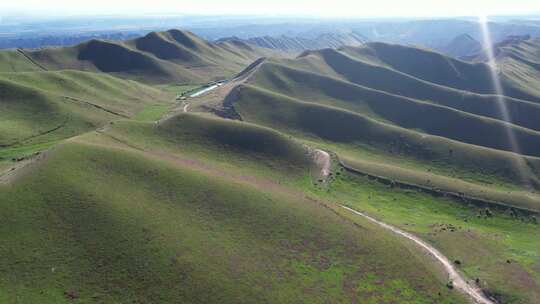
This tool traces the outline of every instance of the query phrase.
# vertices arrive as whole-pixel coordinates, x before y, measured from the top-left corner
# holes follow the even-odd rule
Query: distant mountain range
[[[481,43],[468,34],[461,34],[453,39],[449,44],[438,50],[448,55],[459,58],[466,56],[470,56],[478,53],[482,51],[483,47]]]
[[[122,41],[113,41],[93,39],[74,46],[59,48],[48,48],[33,50],[25,50],[19,49],[17,54],[19,58],[23,55],[34,63],[42,70],[53,70],[74,69],[92,72],[104,72],[145,82],[162,83],[174,82],[183,83],[202,83],[210,79],[219,79],[231,76],[256,59],[263,56],[278,55],[271,50],[256,47],[240,41],[224,41],[216,43],[206,41],[190,32],[177,30],[171,30],[162,32],[153,32],[139,38]]]
[[[321,35],[317,33],[254,40],[248,37],[209,41],[189,31],[173,30],[152,32],[138,38],[119,41],[94,39],[70,47],[0,50],[0,303],[191,303],[195,304],[382,303],[491,303],[538,304],[540,299],[539,252],[540,178],[540,38],[519,35],[496,40],[496,68],[488,65],[481,51],[466,61],[432,50],[442,47],[458,56],[476,50],[478,38],[465,30],[448,30],[443,38],[441,28],[400,28],[398,23],[391,33],[378,26],[377,39],[401,39],[429,44],[423,47],[384,42],[365,42],[363,34]]]
[[[260,47],[288,52],[300,52],[306,50],[312,50],[328,48],[336,48],[347,45],[350,46],[359,46],[368,41],[368,39],[358,34],[352,32],[350,33],[324,33],[314,38],[298,37],[292,37],[284,35],[273,37],[269,36],[248,38],[249,39],[241,39],[236,37],[219,39],[219,41],[241,41],[245,43]]]
[[[360,20],[281,19],[255,19],[229,20],[221,18],[172,18],[110,20],[106,18],[59,21],[52,20],[48,22],[25,24],[0,24],[0,48],[36,48],[46,46],[65,46],[74,45],[90,38],[117,40],[124,40],[143,36],[152,31],[161,31],[167,28],[179,27],[188,30],[209,41],[216,41],[229,37],[234,37],[244,41],[249,41],[253,45],[296,52],[306,49],[318,49],[328,47],[338,47],[342,45],[354,45],[367,41],[376,41],[417,46],[443,51],[450,46],[452,52],[462,55],[460,50],[467,41],[452,41],[457,38],[461,39],[468,38],[481,42],[481,30],[477,19],[471,18],[442,19]],[[510,19],[495,18],[488,24],[493,40],[497,42],[514,35],[529,35],[540,38],[540,23],[536,20],[514,18]]]

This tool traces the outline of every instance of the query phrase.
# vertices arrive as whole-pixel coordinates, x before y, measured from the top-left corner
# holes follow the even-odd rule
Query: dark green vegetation
[[[539,48],[535,39],[504,47],[506,52],[519,52],[517,56],[500,55],[498,63],[503,87],[508,97],[494,97],[488,66],[482,63],[469,63],[424,50],[370,42],[365,47],[306,52],[293,60],[267,60],[256,68],[246,82],[237,86],[225,100],[224,107],[245,121],[276,129],[301,140],[306,144],[337,153],[343,165],[360,174],[342,172],[330,185],[317,192],[328,199],[343,203],[422,236],[459,262],[460,268],[470,278],[476,278],[500,303],[536,303],[540,297],[538,225],[540,161],[538,143],[538,95],[527,87],[538,83],[537,65]],[[512,119],[510,124],[502,120],[501,103],[506,107]],[[513,69],[532,79],[508,76]],[[359,176],[367,175],[384,183],[368,182]],[[510,133],[515,139],[518,150],[509,138]],[[437,234],[437,230],[458,233]],[[455,199],[435,198],[446,195]]]
[[[540,177],[540,97],[526,79],[509,75],[511,69],[533,69],[526,73],[536,81],[534,61],[536,42],[503,46],[517,55],[500,57],[503,86],[509,96],[502,99],[514,120],[509,124],[502,121],[486,64],[460,61],[419,49],[375,43],[355,48],[307,52],[294,59],[254,60],[265,52],[236,41],[210,43],[185,32],[172,30],[125,42],[92,41],[68,48],[0,52],[0,238],[0,303],[467,303],[466,297],[450,287],[444,269],[411,242],[340,207],[344,204],[421,237],[455,262],[457,269],[500,303],[537,303],[540,299],[540,243],[538,222]],[[237,78],[198,98],[185,98],[186,94],[214,80],[239,74]],[[332,153],[330,175],[323,176],[315,147]],[[520,147],[519,155],[506,138],[511,131]],[[194,110],[206,113],[181,113]]]
[[[529,94],[538,96],[540,93],[540,84],[539,80],[540,74],[540,58],[539,60],[540,39],[537,38],[520,41],[515,43],[502,43],[497,49],[497,55],[504,64],[503,67],[503,76],[506,80],[522,90],[529,93]]]
[[[337,153],[345,159],[377,162],[381,161],[407,170],[407,174],[381,174],[390,177],[399,175],[399,180],[457,193],[466,192],[456,187],[453,179],[461,179],[485,188],[471,192],[471,196],[493,200],[540,211],[540,200],[535,192],[540,186],[538,178],[540,168],[538,123],[539,107],[535,97],[528,100],[506,98],[502,100],[509,111],[513,123],[509,124],[501,119],[499,99],[490,93],[488,67],[481,63],[468,63],[423,50],[371,42],[364,47],[306,52],[294,60],[268,60],[259,66],[247,82],[234,91],[235,101],[228,100],[242,119],[281,130]],[[516,85],[504,80],[502,85],[516,96],[526,96],[526,92],[511,88]],[[518,151],[509,137],[510,132],[515,139]],[[364,165],[363,169],[373,170],[374,166]],[[506,69],[505,61],[501,60],[501,68]]]
[[[41,71],[37,72],[0,73],[0,144],[3,148],[0,152],[0,159],[5,160],[23,157],[40,149],[40,145],[53,143],[103,126],[109,122],[117,119],[130,117],[150,106],[171,104],[172,99],[171,94],[142,84],[127,80],[123,80],[102,74],[74,71],[50,72]]]
[[[201,39],[191,33],[177,30],[172,30],[164,32],[153,32],[143,37],[128,41],[120,42],[114,41],[92,40],[73,47],[69,47],[28,51],[21,52],[16,61],[30,60],[36,64],[35,69],[56,70],[73,69],[94,72],[103,72],[148,83],[202,83],[209,79],[217,80],[232,76],[255,59],[275,53],[269,50],[256,48],[237,41],[225,42],[214,44]],[[0,65],[0,70],[14,71],[12,67]],[[17,71],[26,70],[26,65],[22,65]]]
[[[3,238],[0,287],[3,301],[44,302],[60,303],[75,298],[81,301],[126,303],[134,301],[248,303],[256,302],[295,303],[299,302],[324,303],[329,301],[348,302],[361,298],[373,303],[389,302],[397,297],[406,301],[425,303],[459,303],[459,297],[444,287],[445,278],[409,244],[371,224],[345,219],[342,211],[306,199],[296,190],[289,190],[270,178],[275,173],[287,174],[289,180],[302,180],[309,172],[311,161],[303,148],[276,132],[258,127],[197,116],[181,114],[155,127],[149,123],[119,122],[103,133],[91,133],[51,149],[40,161],[21,170],[12,178],[10,186],[0,186],[3,227],[1,233]],[[143,149],[140,141],[150,132],[157,135],[145,138],[155,147],[161,141],[163,149]],[[241,174],[250,167],[267,177],[247,178]],[[242,162],[247,165],[234,170],[220,164]],[[192,153],[202,148],[203,143],[206,153],[198,159]],[[220,155],[213,163],[205,162],[205,158]],[[402,259],[396,260],[393,253],[400,250]],[[181,140],[195,138],[193,143]]]
[[[416,191],[389,187],[368,178],[345,172],[337,178],[329,189],[318,193],[329,199],[344,202],[352,208],[365,211],[387,223],[397,226],[404,230],[412,232],[436,246],[452,261],[459,261],[458,268],[471,279],[480,279],[480,285],[489,290],[500,303],[537,303],[540,299],[540,290],[538,282],[540,281],[540,241],[538,224],[530,217],[519,212],[513,213],[491,208],[482,208],[466,203],[460,203],[450,199],[436,197]]]

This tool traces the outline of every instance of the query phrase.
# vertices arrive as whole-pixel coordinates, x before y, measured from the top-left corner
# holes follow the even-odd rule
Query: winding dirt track
[[[439,251],[424,241],[417,237],[396,227],[390,225],[375,219],[366,214],[342,205],[341,207],[357,215],[361,216],[374,223],[402,237],[409,239],[434,258],[440,263],[441,263],[448,275],[450,280],[455,288],[469,297],[473,303],[480,304],[496,304],[495,302],[486,297],[480,289],[467,283],[464,277],[462,277],[454,267],[452,262]],[[313,156],[315,161],[321,170],[321,176],[326,177],[329,175],[331,166],[331,159],[329,153],[316,149]]]
[[[363,213],[342,205],[341,207],[355,214],[363,217],[374,223],[378,224],[380,226],[412,241],[422,249],[441,263],[447,273],[448,273],[450,281],[453,283],[453,287],[464,293],[466,295],[476,304],[497,304],[486,297],[479,288],[473,286],[467,283],[465,279],[460,275],[449,260],[443,254],[433,247],[419,238],[400,229],[375,219]]]

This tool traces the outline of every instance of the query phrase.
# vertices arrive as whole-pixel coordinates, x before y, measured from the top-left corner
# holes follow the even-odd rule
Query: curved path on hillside
[[[496,304],[495,302],[486,297],[480,289],[467,283],[464,277],[460,275],[448,258],[435,248],[419,238],[398,228],[380,221],[368,215],[345,206],[341,205],[341,207],[357,215],[361,216],[374,223],[402,237],[404,237],[412,241],[423,250],[441,263],[448,275],[453,287],[467,295],[475,304]],[[329,175],[331,166],[331,159],[330,154],[322,150],[316,149],[314,151],[314,160],[321,170],[321,176],[326,177]]]
[[[400,229],[375,219],[363,213],[342,205],[341,207],[357,215],[361,216],[398,235],[406,238],[412,241],[422,249],[441,263],[453,284],[453,287],[470,297],[473,302],[477,304],[496,304],[495,302],[486,297],[480,289],[469,284],[466,281],[458,272],[448,258],[443,255],[443,254],[433,247],[419,238]]]

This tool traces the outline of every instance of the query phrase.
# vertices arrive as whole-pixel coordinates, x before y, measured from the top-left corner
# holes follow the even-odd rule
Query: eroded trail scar
[[[313,157],[315,162],[320,169],[320,173],[321,177],[325,178],[329,176],[331,167],[331,159],[329,153],[325,152],[325,151],[317,149],[313,151]]]
[[[342,205],[341,207],[355,214],[363,217],[374,223],[378,224],[380,226],[412,241],[434,258],[443,266],[449,277],[449,280],[453,283],[453,287],[466,295],[471,299],[473,303],[480,304],[496,304],[495,302],[486,297],[480,289],[467,283],[467,282],[457,271],[449,260],[439,251],[424,241],[417,237],[396,227],[390,225],[375,219],[363,213]]]

